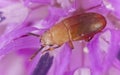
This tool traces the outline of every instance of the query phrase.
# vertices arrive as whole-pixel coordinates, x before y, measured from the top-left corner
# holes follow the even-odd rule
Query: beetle
[[[72,42],[72,41],[76,41],[83,40],[90,41],[95,34],[100,32],[105,28],[106,24],[106,20],[104,16],[100,14],[92,12],[87,12],[89,13],[84,13],[77,15],[69,17],[65,19],[58,23],[57,23],[43,34],[40,39],[41,39],[41,44],[42,44],[40,49],[31,57],[31,59],[41,50],[45,47],[47,46],[51,46],[50,47],[49,49],[46,50],[53,50],[59,47],[65,43],[65,42],[69,42],[68,43],[72,49],[74,48]],[[53,46],[53,45],[58,45],[54,47]]]

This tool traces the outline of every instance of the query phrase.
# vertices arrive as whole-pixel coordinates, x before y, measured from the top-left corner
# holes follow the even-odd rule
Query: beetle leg
[[[89,36],[91,37],[85,38],[85,41],[88,42],[93,38],[93,36]]]
[[[32,33],[28,33],[26,34],[14,39],[15,40],[20,39],[18,38],[24,37],[31,36],[31,35],[36,37],[40,37],[41,39],[41,35]]]
[[[44,48],[44,47],[45,46],[40,46],[42,47],[38,49],[30,58],[31,61],[40,51]]]
[[[70,30],[71,29],[69,25],[68,27],[65,23],[64,26],[65,26],[67,31],[68,31],[68,35],[69,39],[68,43],[71,49],[75,48],[74,47],[72,42],[72,38]],[[64,23],[64,22],[63,21],[63,23]]]
[[[42,52],[43,53],[47,51],[50,51],[60,47],[60,44],[59,46],[53,47],[51,47],[47,49]]]
[[[75,49],[74,48],[72,41],[70,41],[72,40],[68,41],[68,45],[69,45],[71,49]]]
[[[51,47],[50,46],[49,50],[53,50],[60,47],[62,45],[57,45],[59,46]]]

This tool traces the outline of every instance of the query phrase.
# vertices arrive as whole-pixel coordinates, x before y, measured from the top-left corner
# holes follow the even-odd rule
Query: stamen
[[[30,60],[31,60],[41,51],[44,47],[45,46],[41,46],[41,48],[36,51],[31,57]]]
[[[34,70],[32,75],[47,75],[47,73],[49,70],[53,62],[53,56],[50,56],[49,53],[47,53],[42,56],[41,57],[37,65],[36,66],[35,70]]]

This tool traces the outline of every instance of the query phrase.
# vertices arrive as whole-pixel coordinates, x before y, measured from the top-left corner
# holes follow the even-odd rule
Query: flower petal
[[[0,11],[4,13],[2,14],[5,18],[5,20],[4,21],[0,23],[0,25],[13,24],[19,24],[23,23],[29,12],[29,9],[24,6],[23,4],[19,3],[16,3],[12,4],[8,6],[1,9],[0,10]],[[19,9],[19,10],[18,11],[18,9]],[[11,11],[12,11],[12,12],[11,13]]]
[[[116,57],[116,55],[118,51],[119,46],[118,45],[120,41],[119,36],[118,36],[120,33],[120,31],[112,30],[107,30],[106,29],[105,34],[106,35],[102,34],[100,36],[104,35],[104,37],[101,37],[102,40],[103,38],[104,42],[99,40],[98,38],[100,38],[100,37],[93,38],[95,39],[91,41],[88,45],[88,47],[90,51],[91,63],[91,67],[94,72],[94,75],[98,74],[99,75],[103,74],[100,72],[107,72],[107,71],[110,67],[112,65],[113,61]],[[107,33],[108,31],[109,33],[109,34]],[[111,38],[108,38],[109,37]],[[100,43],[101,42],[103,43]]]

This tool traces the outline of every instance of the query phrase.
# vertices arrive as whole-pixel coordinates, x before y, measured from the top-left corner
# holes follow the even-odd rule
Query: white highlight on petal
[[[99,45],[102,51],[104,51],[106,54],[108,52],[109,44],[111,41],[111,32],[109,31],[107,31],[101,35],[99,39]]]
[[[49,27],[47,27],[43,24],[47,24],[47,21],[46,21],[42,19],[43,20],[39,20],[41,21],[35,23],[34,26],[35,27],[41,29],[45,29]]]
[[[107,9],[108,8],[110,10],[114,10],[114,9],[111,3],[107,0],[103,0],[103,2]]]
[[[89,68],[80,68],[76,70],[74,74],[75,75],[91,75],[91,72]]]
[[[72,2],[71,1],[73,0],[57,0],[57,2],[62,6],[60,7],[66,8],[64,7],[69,7],[70,6]]]
[[[81,75],[91,75],[90,69],[88,68],[82,68],[81,71]]]
[[[77,9],[73,8],[72,8],[68,11],[71,12],[73,12]]]
[[[83,49],[84,53],[89,53],[88,47],[84,47]]]

